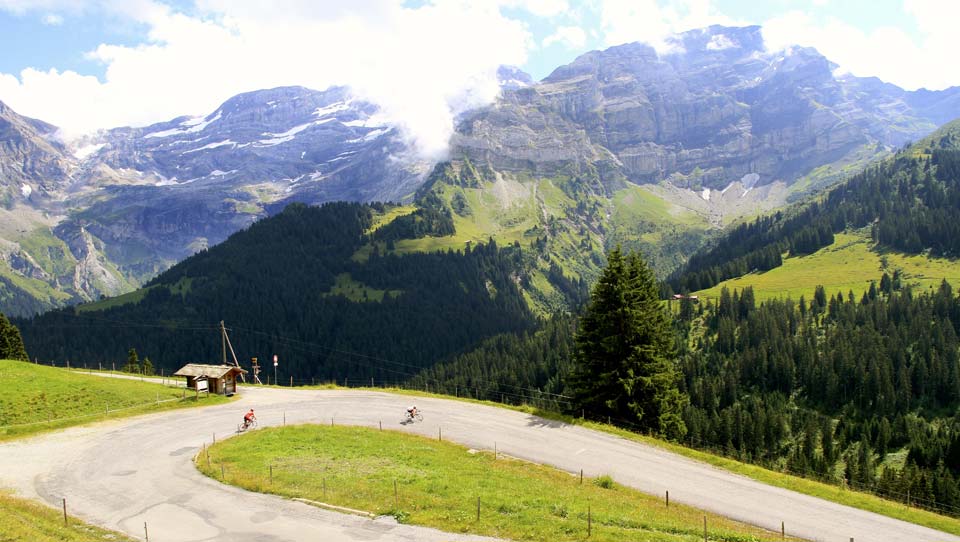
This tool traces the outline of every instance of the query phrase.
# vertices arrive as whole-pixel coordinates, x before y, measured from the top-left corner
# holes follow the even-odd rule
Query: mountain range
[[[181,117],[149,126],[109,129],[69,142],[60,141],[56,127],[0,108],[0,311],[25,316],[54,306],[128,292],[168,267],[294,202],[391,201],[411,204],[398,213],[422,218],[424,208],[451,219],[452,236],[428,229],[390,244],[399,252],[463,247],[488,239],[540,247],[528,290],[532,304],[546,311],[562,303],[547,277],[561,275],[575,281],[594,277],[604,251],[616,242],[644,251],[664,277],[725,225],[825,188],[877,158],[927,134],[960,113],[960,89],[907,91],[875,79],[838,73],[836,66],[813,49],[796,47],[777,52],[765,50],[759,27],[712,27],[676,35],[674,53],[659,55],[650,46],[634,43],[585,54],[536,83],[516,68],[500,70],[501,96],[492,104],[460,115],[447,160],[437,164],[417,159],[396,127],[392,126],[376,105],[357,98],[346,88],[315,90],[287,87],[240,94],[203,117]]]

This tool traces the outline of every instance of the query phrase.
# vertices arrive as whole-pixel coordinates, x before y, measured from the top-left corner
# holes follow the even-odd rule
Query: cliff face
[[[685,186],[721,189],[749,174],[757,174],[759,186],[778,180],[790,183],[819,166],[841,161],[868,146],[880,153],[884,147],[897,146],[930,132],[958,99],[956,90],[912,93],[874,80],[834,76],[835,66],[813,49],[796,48],[775,55],[765,51],[758,27],[737,28],[713,27],[685,33],[675,38],[674,51],[660,56],[648,45],[630,44],[587,53],[533,86],[505,91],[501,101],[465,120],[455,141],[458,153],[497,169],[548,172],[566,169],[571,163],[610,162],[631,182],[650,183],[670,180]]]
[[[35,199],[39,201],[58,189],[69,177],[71,166],[63,145],[56,138],[56,127],[41,121],[19,115],[0,101],[0,205],[8,208],[13,206],[14,202]]]

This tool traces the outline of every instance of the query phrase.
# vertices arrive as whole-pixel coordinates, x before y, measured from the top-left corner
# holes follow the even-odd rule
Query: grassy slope
[[[631,432],[614,426],[585,420],[525,405],[517,406],[467,398],[460,398],[406,389],[389,389],[391,393],[431,397],[475,403],[524,412],[541,417],[616,435],[626,439],[654,446],[775,486],[849,506],[954,534],[960,536],[960,519],[948,517],[924,510],[908,507],[901,503],[887,500],[874,495],[799,477],[669,442]],[[331,389],[329,385],[322,389]]]
[[[890,252],[881,252],[876,250],[867,232],[860,231],[835,235],[835,243],[811,255],[798,257],[786,258],[782,266],[767,272],[750,274],[723,282],[711,288],[697,292],[704,297],[713,298],[718,297],[722,287],[741,290],[747,286],[753,286],[757,300],[781,297],[791,297],[796,301],[803,294],[808,301],[812,298],[816,285],[823,285],[829,297],[841,291],[845,296],[851,289],[858,299],[869,286],[871,281],[878,281],[884,271],[891,275],[893,271],[899,269],[905,282],[924,289],[937,287],[943,279],[954,284],[960,284],[960,261]]]
[[[40,226],[27,231],[10,232],[10,240],[18,243],[22,251],[30,255],[37,266],[52,277],[65,277],[72,276],[76,263],[69,249],[64,242],[54,236],[48,227]],[[57,289],[50,282],[26,276],[15,270],[4,260],[0,265],[0,275],[8,279],[18,288],[42,302],[51,306],[62,304],[70,300],[72,295]]]
[[[450,236],[400,240],[394,244],[397,253],[427,252],[442,250],[463,250],[469,243],[476,244],[492,238],[501,246],[517,242],[526,249],[539,237],[548,237],[552,261],[561,267],[565,275],[574,279],[584,277],[592,280],[598,269],[585,255],[594,252],[602,253],[599,239],[586,231],[576,230],[569,218],[577,203],[563,191],[563,185],[571,180],[565,177],[534,179],[525,176],[515,177],[504,175],[496,182],[487,182],[474,189],[440,183],[435,188],[437,195],[449,205],[458,193],[466,201],[467,211],[453,216],[456,233]],[[546,258],[537,258],[529,270],[531,289],[525,292],[529,304],[533,310],[548,314],[562,306],[561,297],[545,277],[550,263]],[[392,209],[373,226],[404,213],[408,208]],[[371,250],[365,247],[353,257],[362,262]]]
[[[30,501],[13,497],[0,493],[0,542],[97,542],[101,541],[122,542],[134,540],[118,533],[107,531],[84,523],[74,518],[69,518],[68,525],[64,525],[62,512]]]
[[[393,297],[399,296],[403,290],[384,290],[372,288],[352,278],[349,273],[343,273],[336,276],[335,283],[327,295],[338,295],[343,296],[352,301],[357,302],[373,301],[378,302],[382,301],[386,295]]]
[[[700,247],[713,228],[705,216],[670,202],[639,186],[630,186],[614,194],[611,218],[611,232],[607,244],[620,244],[627,249],[639,249],[660,276],[665,276],[682,264],[686,257]]]
[[[61,369],[8,360],[0,360],[0,387],[4,390],[0,398],[0,441],[16,438],[104,419],[141,414],[158,410],[194,406],[198,404],[191,396],[182,401],[183,389],[132,380],[106,378],[76,373]],[[220,396],[210,396],[199,401],[200,405],[218,404],[229,400]]]
[[[453,532],[470,532],[518,540],[566,540],[586,537],[587,511],[589,505],[593,540],[641,539],[655,541],[687,541],[702,534],[703,512],[679,504],[666,508],[660,498],[616,485],[607,489],[557,470],[535,464],[469,451],[461,446],[401,433],[354,427],[300,426],[264,430],[218,443],[209,449],[209,463],[205,454],[198,457],[197,466],[208,475],[219,479],[222,465],[228,482],[253,490],[313,500],[381,514],[391,514],[406,522],[434,527]],[[713,515],[707,515],[711,540],[754,540],[773,538],[774,534]],[[481,503],[481,519],[476,518],[477,497]],[[395,501],[394,480],[399,490]],[[270,467],[273,466],[273,480],[270,484]]]

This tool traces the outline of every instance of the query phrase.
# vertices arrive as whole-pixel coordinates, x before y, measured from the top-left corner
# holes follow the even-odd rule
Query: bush
[[[593,483],[597,486],[604,489],[612,489],[614,486],[614,481],[611,476],[607,475],[601,475],[593,480]]]

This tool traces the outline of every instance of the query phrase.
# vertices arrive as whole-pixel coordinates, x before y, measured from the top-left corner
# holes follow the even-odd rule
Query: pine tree
[[[19,329],[15,326],[11,324],[4,314],[0,313],[0,359],[8,359],[24,361],[28,361],[29,359],[22,340]]]
[[[678,388],[680,376],[675,363],[675,347],[668,314],[658,297],[659,288],[652,272],[637,253],[623,254],[618,246],[608,255],[608,263],[594,289],[577,334],[574,355],[575,366],[568,380],[578,408],[602,419],[609,417],[626,420],[644,430],[655,432],[670,438],[680,438],[687,432],[681,414],[689,399]]]
[[[142,374],[147,375],[154,375],[154,368],[152,363],[148,356],[143,358],[142,365]]]
[[[140,373],[141,369],[140,367],[139,358],[135,348],[130,348],[128,352],[127,364],[124,367],[124,372],[133,373]]]

